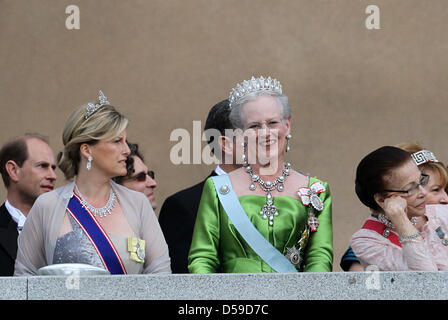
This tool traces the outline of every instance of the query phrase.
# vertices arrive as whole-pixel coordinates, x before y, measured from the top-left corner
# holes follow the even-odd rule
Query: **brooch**
[[[305,228],[302,234],[300,239],[297,243],[297,246],[295,245],[291,247],[287,247],[287,252],[285,256],[295,267],[300,269],[303,262],[302,254],[307,244],[309,236],[309,232],[310,230],[309,228]]]
[[[324,209],[324,204],[318,195],[327,191],[321,182],[314,182],[309,188],[305,187],[299,188],[297,193],[303,205],[309,207],[309,215],[307,225],[304,229],[299,240],[296,245],[286,248],[287,252],[285,256],[296,268],[301,268],[303,261],[302,255],[304,251],[308,241],[311,232],[316,232],[319,225],[319,219],[314,215],[314,210],[321,211]]]
[[[448,239],[445,239],[445,235],[444,231],[443,231],[441,226],[440,226],[435,230],[438,236],[441,240],[441,241],[444,246],[448,246]]]
[[[319,194],[324,193],[326,190],[322,183],[318,182],[314,182],[310,187],[303,187],[299,189],[297,193],[301,201],[304,206],[309,206],[310,210],[310,215],[308,219],[308,225],[311,231],[316,232],[319,225],[319,219],[314,215],[314,210],[321,211],[324,209],[324,202],[320,199]]]
[[[143,263],[145,258],[145,240],[140,239],[135,237],[129,237],[128,240],[128,250],[130,253],[130,258],[131,260],[136,262]]]
[[[299,249],[296,248],[296,246],[294,246],[290,248],[286,248],[287,250],[287,254],[285,255],[290,262],[295,266],[300,266],[300,264],[302,261],[301,253]]]

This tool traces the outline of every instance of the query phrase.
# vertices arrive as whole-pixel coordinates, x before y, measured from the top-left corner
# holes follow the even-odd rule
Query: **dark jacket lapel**
[[[10,255],[13,260],[15,260],[17,253],[17,241],[18,235],[17,226],[7,210],[4,203],[0,208],[0,246],[4,248],[6,252]]]

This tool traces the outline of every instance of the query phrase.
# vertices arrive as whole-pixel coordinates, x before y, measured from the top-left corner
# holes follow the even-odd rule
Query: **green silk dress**
[[[189,254],[189,273],[249,273],[276,272],[260,258],[244,240],[229,219],[220,202],[211,177],[205,183],[199,207]],[[279,209],[279,215],[275,217],[273,226],[269,226],[268,220],[264,219],[260,214],[260,210],[266,203],[266,197],[257,195],[245,195],[238,198],[240,203],[257,230],[281,253],[286,254],[288,248],[297,244],[307,224],[309,208],[301,203],[301,199],[288,196],[277,196],[273,197],[274,205]],[[324,210],[315,213],[320,222],[317,231],[311,233],[303,255],[303,265],[300,271],[313,272],[331,272],[333,260],[332,213],[332,201],[328,184],[310,176],[308,187],[315,182],[321,182],[327,191],[318,195],[324,204]]]

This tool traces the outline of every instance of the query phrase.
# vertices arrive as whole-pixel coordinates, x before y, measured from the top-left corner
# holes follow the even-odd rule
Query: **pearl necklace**
[[[76,184],[75,185],[75,189],[77,193],[80,197],[82,206],[88,210],[95,215],[99,216],[100,218],[104,217],[108,214],[110,215],[113,208],[115,206],[115,202],[116,196],[115,192],[110,188],[109,196],[109,200],[108,201],[104,207],[100,208],[93,207],[90,203],[87,202],[79,190]]]
[[[279,212],[277,207],[273,203],[273,197],[271,193],[275,188],[281,193],[284,189],[284,185],[286,178],[290,173],[290,163],[285,163],[282,171],[282,175],[278,176],[274,182],[262,180],[258,175],[254,173],[250,165],[245,165],[245,170],[250,176],[252,181],[249,187],[250,190],[253,191],[257,188],[255,184],[256,182],[266,194],[266,204],[262,208],[260,212],[264,219],[268,219],[269,223],[269,226],[273,226],[274,220],[274,216],[278,216]]]

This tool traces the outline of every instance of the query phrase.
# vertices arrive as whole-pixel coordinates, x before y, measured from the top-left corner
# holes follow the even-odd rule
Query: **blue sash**
[[[229,218],[235,227],[244,239],[255,252],[269,265],[277,272],[297,272],[297,271],[293,264],[268,241],[264,237],[255,227],[249,219],[246,213],[242,207],[233,189],[229,178],[227,174],[216,176],[211,177],[220,201]]]
[[[87,209],[83,207],[78,196],[74,193],[69,202],[67,210],[80,226],[83,230],[94,246],[103,264],[111,274],[126,274],[126,270],[121,260],[119,255],[108,236],[96,220],[96,219]]]

